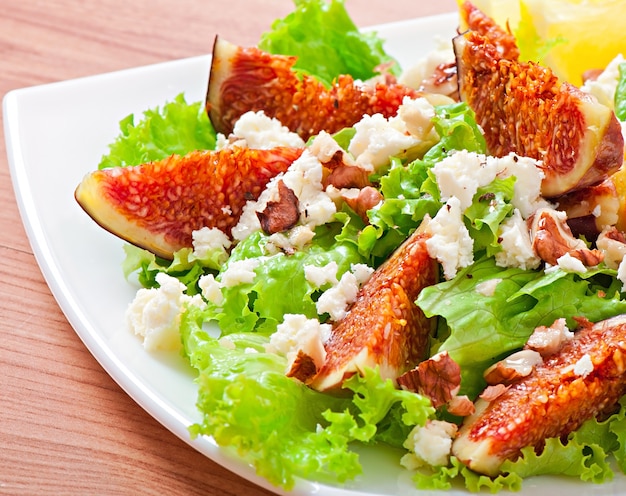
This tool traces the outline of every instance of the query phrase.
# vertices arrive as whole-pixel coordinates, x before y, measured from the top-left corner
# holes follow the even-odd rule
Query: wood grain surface
[[[257,495],[270,494],[209,460],[169,432],[125,394],[92,357],[68,323],[48,289],[35,260],[19,216],[7,163],[4,139],[0,147],[0,495],[51,494]],[[291,0],[105,0],[0,0],[0,95],[14,89],[209,53],[215,34],[242,45],[253,45],[274,19],[285,15],[293,9]],[[455,10],[455,0],[432,2],[412,0],[346,0],[346,7],[360,27]]]

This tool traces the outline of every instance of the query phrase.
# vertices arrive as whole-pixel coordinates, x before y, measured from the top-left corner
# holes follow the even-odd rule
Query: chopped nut
[[[292,377],[302,382],[305,382],[317,373],[317,367],[313,358],[305,353],[301,350],[299,350],[290,368],[286,374],[287,377]]]
[[[360,167],[356,166],[344,165],[336,166],[325,179],[322,185],[326,188],[329,184],[339,189],[344,188],[363,188],[370,185],[369,176],[368,172]]]
[[[263,212],[257,212],[257,216],[259,220],[263,230],[267,234],[272,234],[285,231],[296,225],[299,219],[298,199],[292,190],[287,187],[281,179],[278,183],[278,191],[279,197],[278,201],[268,202]]]
[[[380,192],[375,188],[367,186],[360,190],[356,198],[344,197],[347,204],[362,218],[365,223],[369,223],[369,219],[366,212],[380,203],[383,198]]]
[[[460,368],[458,364],[450,358],[448,353],[444,351],[420,363],[417,368],[411,370],[402,375],[398,379],[398,384],[406,389],[419,393],[430,398],[435,409],[449,402],[456,394],[459,390],[461,381]]]
[[[528,219],[531,235],[532,246],[537,256],[551,265],[557,265],[559,258],[568,255],[580,261],[586,266],[597,266],[605,257],[599,249],[590,250],[583,241],[574,237],[567,223],[567,218],[565,213],[546,208],[541,208]]]
[[[511,355],[488,368],[484,373],[484,377],[488,384],[492,385],[501,384],[509,384],[529,375],[533,371],[534,367],[542,362],[542,357],[538,352],[531,350],[522,350]]]
[[[482,399],[489,402],[494,400],[503,394],[503,393],[510,388],[510,385],[498,384],[490,385],[478,396]]]
[[[533,350],[539,352],[543,358],[557,352],[565,342],[573,337],[573,333],[567,328],[565,319],[557,319],[550,327],[542,326],[537,327],[529,338],[525,346],[525,349]]]
[[[463,417],[466,416],[471,415],[475,412],[475,408],[474,403],[470,400],[468,396],[464,395],[458,396],[458,395],[452,397],[448,404],[447,410],[450,414]]]

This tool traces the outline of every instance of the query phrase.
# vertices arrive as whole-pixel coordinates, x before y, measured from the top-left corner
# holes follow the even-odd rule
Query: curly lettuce
[[[345,8],[343,0],[294,0],[295,10],[282,19],[278,19],[271,25],[271,30],[263,34],[258,45],[261,49],[270,53],[297,56],[297,61],[293,68],[314,76],[321,81],[329,84],[341,74],[351,74],[355,79],[366,80],[376,75],[378,66],[387,65],[393,74],[400,75],[400,66],[384,51],[383,42],[374,32],[362,32],[355,25]]]
[[[109,146],[109,152],[102,157],[98,167],[102,168],[139,165],[148,162],[166,158],[173,154],[183,155],[196,150],[211,150],[215,148],[216,133],[201,102],[187,103],[183,94],[178,94],[173,101],[167,103],[161,108],[150,109],[144,112],[142,117],[136,122],[135,115],[131,114],[119,122],[120,133],[113,143]]]

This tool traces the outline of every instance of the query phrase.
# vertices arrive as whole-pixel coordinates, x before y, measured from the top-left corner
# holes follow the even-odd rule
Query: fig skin
[[[504,156],[511,152],[541,160],[543,173],[542,194],[549,199],[599,183],[620,168],[624,154],[624,141],[619,123],[613,111],[569,83],[561,83],[550,69],[531,62],[521,62],[515,58],[507,59],[496,42],[474,30],[454,37],[453,43],[456,55],[460,97],[475,111],[477,121],[484,131],[489,153],[496,156]]]
[[[306,381],[310,387],[319,391],[336,391],[346,379],[368,367],[373,368],[378,367],[382,377],[394,381],[427,357],[430,339],[435,329],[436,319],[426,317],[414,302],[423,288],[438,283],[439,264],[429,256],[425,242],[430,236],[416,230],[373,274],[360,290],[355,302],[344,319],[334,325],[329,339],[325,345],[326,360],[316,375]]]
[[[359,121],[366,114],[382,113],[386,118],[394,115],[405,96],[416,98],[423,94],[419,91],[397,83],[392,75],[386,74],[385,81],[370,84],[358,83],[349,75],[339,76],[329,89],[310,75],[298,75],[292,68],[296,61],[295,56],[273,55],[254,47],[244,48],[217,37],[214,44],[206,103],[206,110],[215,129],[225,135],[230,134],[237,119],[247,111],[263,111],[267,116],[276,118],[285,126],[306,140],[322,131],[334,133]]]
[[[75,199],[88,215],[102,227],[130,243],[145,249],[164,259],[172,259],[175,251],[185,247],[192,247],[192,232],[205,227],[218,228],[228,235],[238,220],[247,200],[256,200],[269,180],[289,167],[302,153],[302,149],[283,147],[267,150],[258,150],[234,146],[217,151],[195,151],[183,156],[174,155],[166,159],[137,166],[102,169],[87,174],[75,190]]]

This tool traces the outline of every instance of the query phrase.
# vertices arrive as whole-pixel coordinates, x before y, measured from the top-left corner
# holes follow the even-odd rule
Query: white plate
[[[188,102],[204,100],[210,60],[205,56],[13,91],[6,95],[3,102],[6,141],[12,179],[23,221],[37,260],[52,292],[73,328],[103,367],[135,401],[173,433],[213,460],[239,475],[279,494],[287,494],[256,475],[253,469],[219,447],[209,438],[190,440],[187,427],[201,418],[195,408],[196,392],[192,370],[176,355],[146,353],[137,339],[125,329],[124,313],[137,288],[125,281],[121,269],[123,257],[122,242],[96,225],[78,206],[73,197],[74,189],[86,173],[94,169],[119,131],[118,122],[130,113],[140,115],[144,110],[161,105],[183,91]],[[398,467],[395,459],[378,450],[362,449],[365,476],[345,487],[332,487],[300,480],[291,494],[306,495],[316,494],[350,496],[377,494],[393,495],[428,494],[414,489],[408,473]],[[438,40],[452,37],[456,27],[456,14],[411,20],[377,27],[376,31],[387,41],[386,48],[407,68],[436,46]],[[624,494],[624,477],[618,476],[614,482],[599,487],[570,480],[545,479],[525,482],[522,494],[544,495],[568,491],[578,494]],[[468,494],[460,488],[447,494]]]

